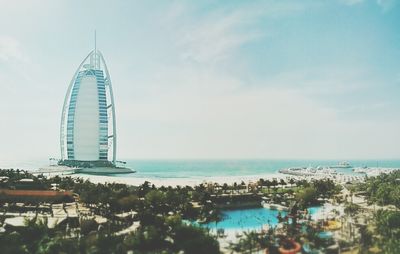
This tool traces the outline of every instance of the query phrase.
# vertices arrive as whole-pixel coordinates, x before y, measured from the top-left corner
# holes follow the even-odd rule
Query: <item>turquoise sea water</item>
[[[291,167],[324,166],[337,165],[341,160],[263,160],[258,160],[126,160],[126,166],[137,171],[135,174],[121,175],[117,177],[129,177],[153,179],[176,178],[191,178],[195,179],[208,177],[243,176],[258,176],[278,173],[279,169]],[[16,168],[34,170],[40,167],[48,165],[48,160],[42,159],[43,160],[22,161],[0,161],[0,168]],[[400,160],[347,160],[354,167],[360,167],[365,166],[374,167],[378,166],[383,167],[400,168]],[[349,174],[353,174],[351,167],[347,169],[337,169],[339,173]]]
[[[212,177],[235,176],[249,176],[271,174],[277,174],[279,169],[291,167],[324,166],[337,165],[340,161],[296,160],[127,160],[127,167],[134,169],[137,173],[125,176],[131,177],[146,178],[191,178]],[[400,160],[386,160],[382,161],[368,160],[349,160],[348,162],[354,167],[368,166],[371,167],[391,167],[400,168]],[[355,174],[350,167],[345,169],[337,169],[338,172],[346,174]]]

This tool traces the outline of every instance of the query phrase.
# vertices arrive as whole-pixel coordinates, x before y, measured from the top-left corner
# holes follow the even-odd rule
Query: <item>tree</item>
[[[378,210],[375,215],[374,218],[377,233],[381,236],[378,239],[378,245],[381,249],[383,253],[400,253],[400,211]]]
[[[98,225],[96,221],[93,219],[82,219],[80,223],[80,233],[83,235],[88,235],[90,232],[95,231],[98,229]]]
[[[262,178],[261,178],[257,181],[257,185],[261,187],[264,186],[265,180]]]
[[[140,202],[138,196],[134,195],[135,194],[130,194],[130,195],[123,197],[119,199],[118,199],[117,203],[120,209],[121,209],[124,211],[128,211],[137,208]]]
[[[323,179],[319,180],[315,180],[312,182],[312,186],[316,189],[318,195],[324,197],[332,197],[334,194],[339,192],[340,191],[340,187],[339,187],[330,179]]]
[[[368,229],[366,225],[361,225],[359,229],[360,237],[360,244],[359,242],[360,249],[360,253],[367,253],[368,250],[371,245],[372,245],[373,241],[372,234]]]
[[[228,189],[228,184],[226,183],[224,183],[222,187],[223,193],[226,193]]]
[[[139,197],[143,197],[151,190],[150,183],[147,181],[145,181],[141,186],[140,184],[138,191]]]
[[[146,226],[141,228],[133,234],[129,235],[124,242],[128,249],[131,249],[139,251],[139,253],[161,253],[162,250],[166,251],[170,248],[170,244],[165,241],[166,236],[166,232],[161,229],[154,226]]]
[[[273,179],[272,183],[270,184],[274,187],[275,187],[279,184],[278,183],[277,179]]]
[[[264,184],[267,188],[268,189],[268,193],[270,193],[270,188],[272,185],[271,181],[267,179],[268,180],[265,180]]]
[[[42,239],[43,238],[49,235],[49,229],[47,226],[47,218],[41,220],[34,218],[35,219],[25,221],[25,227],[22,228],[19,232],[21,236],[22,241],[27,244],[27,248],[30,253],[34,253],[36,250],[39,243]]]
[[[201,254],[205,253],[210,254],[215,254],[220,253],[219,248],[219,244],[217,240],[206,232],[204,229],[192,226],[182,225],[176,228],[173,237],[174,242],[176,250],[180,251],[181,249],[185,253],[197,254]]]
[[[19,233],[17,232],[13,232],[11,233],[2,235],[0,238],[0,242],[1,250],[2,253],[13,254],[26,254],[30,253],[27,248],[26,244]]]
[[[149,208],[153,210],[156,214],[159,213],[163,214],[166,213],[165,208],[164,210],[166,203],[166,197],[164,193],[158,190],[150,190],[145,196],[145,205]]]
[[[352,203],[347,203],[345,208],[344,209],[345,214],[347,214],[349,216],[353,216],[360,210],[360,206],[356,204]]]
[[[303,207],[308,206],[315,203],[317,199],[317,194],[316,190],[312,187],[308,187],[304,188],[297,193],[296,198],[300,203]]]
[[[64,239],[59,236],[58,236],[54,238],[47,238],[43,240],[40,244],[38,249],[37,254],[72,254],[79,253],[79,247],[76,240],[74,239]]]
[[[245,232],[238,242],[230,244],[230,248],[235,252],[240,253],[258,253],[260,249],[265,249],[273,253],[277,253],[278,251],[275,246],[276,238],[275,240],[274,231],[271,227],[266,233],[259,233],[255,231]]]
[[[293,178],[290,178],[289,182],[292,188],[293,184],[294,186],[295,180]]]

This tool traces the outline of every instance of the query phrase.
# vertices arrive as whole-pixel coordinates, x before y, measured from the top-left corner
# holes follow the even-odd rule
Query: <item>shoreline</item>
[[[158,187],[163,186],[170,186],[174,187],[179,186],[189,186],[193,187],[200,184],[216,183],[220,185],[226,184],[233,185],[235,182],[239,185],[242,181],[247,184],[256,182],[260,179],[268,180],[272,180],[276,179],[278,181],[283,180],[287,182],[290,179],[310,181],[316,179],[330,179],[338,183],[343,183],[357,181],[362,181],[365,179],[365,175],[353,176],[345,175],[334,177],[328,175],[320,176],[322,175],[314,176],[302,176],[288,175],[277,172],[275,173],[270,173],[258,175],[227,176],[198,177],[188,178],[162,178],[140,177],[134,177],[102,175],[74,174],[68,176],[78,177],[89,180],[94,183],[120,183],[134,186],[138,186],[142,184],[146,181]]]
[[[371,164],[367,161],[361,162],[350,160],[351,164],[357,166],[352,169],[344,170],[338,170],[338,174],[330,174],[330,172],[322,172],[322,174],[286,174],[278,172],[292,167],[292,164],[306,165],[309,161],[283,160],[278,160],[274,161],[268,160],[256,160],[243,163],[238,163],[235,161],[223,160],[217,161],[209,160],[199,163],[195,161],[176,160],[171,165],[171,161],[162,162],[149,160],[149,163],[137,164],[132,163],[127,167],[134,168],[139,168],[143,169],[132,174],[124,174],[120,175],[108,174],[101,175],[97,174],[75,173],[61,170],[58,172],[47,172],[43,175],[80,177],[84,179],[88,179],[95,183],[119,183],[136,186],[140,185],[147,181],[156,186],[192,186],[206,183],[229,184],[245,182],[246,184],[256,182],[261,178],[265,180],[271,180],[275,179],[279,182],[282,178],[286,182],[290,179],[311,181],[314,179],[321,179],[328,178],[338,183],[343,183],[359,181],[364,181],[365,176],[373,176],[395,170],[400,170],[400,159],[394,163],[384,162],[385,166],[377,167],[357,167],[358,165]],[[42,162],[30,161],[32,162],[20,161],[2,161],[2,168],[17,168],[28,171],[33,174],[38,174],[37,169],[49,167],[50,166],[39,166]],[[329,165],[333,162],[327,161],[321,161],[320,165]],[[206,170],[200,174],[196,171],[201,169],[203,166]],[[216,170],[210,170],[210,168],[216,168]],[[259,169],[265,167],[265,171]],[[194,174],[189,173],[193,171]]]
[[[67,175],[69,176],[78,177],[89,180],[94,183],[118,183],[130,185],[134,186],[138,186],[142,184],[146,181],[158,187],[163,186],[189,186],[193,187],[200,184],[205,183],[232,184],[235,182],[239,184],[243,181],[246,183],[258,181],[260,178],[272,180],[275,179],[279,180],[282,179],[294,178],[295,177],[286,176],[282,174],[278,173],[274,173],[274,174],[238,176],[219,176],[207,177],[185,178],[162,178],[140,177],[127,177],[117,176],[95,175],[79,174]]]
[[[202,184],[217,184],[221,185],[225,184],[232,185],[236,182],[239,186],[243,181],[246,185],[249,184],[255,183],[260,179],[272,181],[273,180],[288,182],[290,179],[311,181],[314,180],[329,179],[340,184],[351,182],[361,182],[365,180],[366,174],[364,173],[355,175],[333,174],[316,174],[312,175],[308,174],[294,174],[282,173],[282,171],[276,171],[273,173],[269,173],[250,175],[239,175],[217,176],[204,176],[182,177],[164,177],[138,176],[136,173],[119,175],[120,174],[97,174],[75,173],[67,170],[63,171],[52,171],[42,172],[34,170],[29,170],[27,171],[33,174],[42,174],[45,176],[53,176],[57,175],[61,177],[66,177],[68,176],[76,178],[78,177],[96,183],[116,183],[137,186],[141,185],[146,181],[158,187],[163,186],[169,186],[173,187],[180,186],[189,186],[193,187]]]
[[[189,176],[179,177],[179,173],[172,176],[160,177],[153,175],[141,175],[140,173],[124,174],[120,175],[108,174],[101,175],[101,174],[74,173],[68,170],[62,168],[58,171],[54,170],[53,172],[49,171],[42,174],[46,176],[53,176],[57,175],[61,177],[69,176],[72,177],[78,177],[89,180],[94,183],[119,183],[134,186],[138,186],[142,184],[146,181],[158,187],[163,186],[193,186],[201,184],[207,184],[214,183],[222,185],[225,183],[231,185],[235,183],[239,184],[243,182],[247,184],[256,182],[260,179],[268,180],[272,180],[276,179],[278,182],[283,179],[286,183],[290,179],[311,181],[314,179],[330,179],[338,183],[343,184],[343,183],[364,181],[366,176],[373,176],[378,175],[381,173],[386,173],[400,169],[398,168],[372,167],[374,168],[354,168],[349,174],[345,173],[332,174],[329,172],[322,172],[318,174],[305,173],[295,171],[296,175],[286,169],[282,169],[272,172],[258,173],[250,175],[246,173],[242,175],[229,175],[229,171],[225,173],[228,175],[208,176]],[[27,171],[33,174],[40,174],[39,170],[28,170]]]

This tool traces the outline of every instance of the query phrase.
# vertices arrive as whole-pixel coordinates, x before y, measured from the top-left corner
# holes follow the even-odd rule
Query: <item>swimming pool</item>
[[[277,226],[278,222],[278,218],[277,217],[279,213],[284,217],[288,212],[273,210],[266,208],[251,208],[253,209],[230,210],[226,210],[222,212],[223,218],[220,222],[213,222],[202,224],[203,227],[207,227],[211,229],[215,229],[236,230],[246,231],[248,230],[261,229],[263,225]],[[311,215],[318,213],[321,207],[311,207],[307,209]]]

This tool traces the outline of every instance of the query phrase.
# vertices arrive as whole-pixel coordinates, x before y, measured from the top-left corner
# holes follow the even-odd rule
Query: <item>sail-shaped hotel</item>
[[[80,168],[93,173],[117,173],[115,169],[121,169],[123,174],[128,172],[121,167],[116,167],[116,156],[117,140],[116,125],[115,106],[111,79],[105,62],[102,53],[95,47],[81,63],[73,76],[68,88],[64,101],[62,113],[60,132],[61,158],[58,164],[65,166]],[[102,172],[94,172],[99,169]]]

